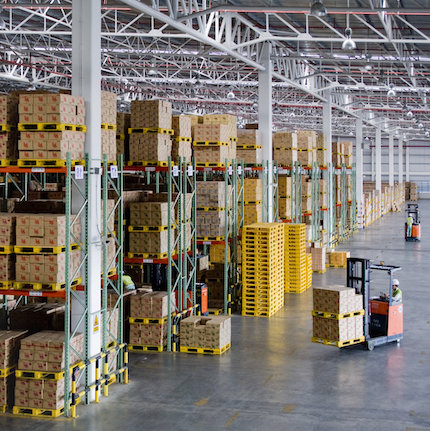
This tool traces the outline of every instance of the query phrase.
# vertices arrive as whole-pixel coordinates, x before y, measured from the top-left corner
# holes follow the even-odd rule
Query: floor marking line
[[[263,386],[267,385],[267,382],[268,384],[273,377],[273,374],[272,374],[264,381]]]
[[[238,411],[226,422],[225,427],[225,428],[229,428],[238,417],[240,413],[240,411]]]
[[[194,403],[195,406],[203,406],[208,404],[209,398],[202,398],[202,399]]]

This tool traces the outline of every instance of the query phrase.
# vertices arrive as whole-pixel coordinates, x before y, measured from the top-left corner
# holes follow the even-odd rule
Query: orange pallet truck
[[[421,230],[420,219],[419,215],[418,204],[408,204],[406,210],[407,216],[407,220],[405,224],[405,241],[420,241],[421,237]]]

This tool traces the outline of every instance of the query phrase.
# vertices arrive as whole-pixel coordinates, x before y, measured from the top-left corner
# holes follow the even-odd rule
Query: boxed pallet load
[[[309,197],[313,196],[312,195],[312,181],[309,179],[305,179],[305,177],[303,177],[302,182],[302,196]]]
[[[19,158],[22,159],[66,159],[68,151],[71,155],[71,160],[82,160],[84,157],[85,133],[80,131],[68,131],[30,131],[20,132],[20,138],[18,142]]]
[[[54,302],[56,303],[38,303],[22,305],[9,311],[10,323],[10,328],[13,330],[23,330],[28,329],[29,334],[40,331],[47,330],[59,331],[64,330],[64,314],[65,308],[64,304]]]
[[[169,210],[170,210],[171,224],[174,220],[174,209],[166,202],[134,202],[130,204],[130,226],[168,226]]]
[[[190,142],[174,140],[172,142],[172,160],[176,162],[178,162],[180,158],[184,162],[191,162],[193,152],[192,147],[192,143]]]
[[[312,258],[312,267],[313,271],[325,271],[326,267],[326,247],[321,246],[317,243],[314,243],[313,247],[311,248]]]
[[[16,366],[18,362],[20,342],[20,340],[26,336],[27,331],[22,331],[0,330],[0,368],[4,377],[0,377],[0,410],[4,407],[13,405],[14,397],[15,375],[12,368]]]
[[[292,208],[291,197],[287,197],[279,196],[278,201],[278,211],[280,219],[287,220],[291,220],[292,212]]]
[[[279,166],[290,166],[299,160],[297,155],[298,153],[297,149],[282,148],[278,149],[279,148],[274,148],[273,153],[273,159],[277,162]]]
[[[18,122],[18,112],[19,96],[15,92],[11,94],[0,94],[0,124],[4,125],[8,125],[15,126]]]
[[[292,189],[292,181],[291,177],[285,176],[279,176],[278,179],[278,190],[279,196],[286,197],[291,197]]]
[[[197,183],[196,190],[196,204],[197,208],[207,207],[212,208],[225,208],[226,192],[226,187],[224,181],[209,181],[205,182],[203,181]],[[231,188],[227,189],[228,193]]]
[[[237,144],[236,153],[236,157],[239,164],[241,163],[254,165],[257,164],[262,164],[263,160],[263,155],[262,148],[244,148]]]
[[[101,91],[101,123],[109,125],[117,125],[117,94],[105,91]]]
[[[168,239],[168,230],[158,232],[130,232],[129,237],[129,252],[132,253],[142,254],[147,254],[152,256],[156,256],[162,254],[167,254],[169,250]],[[174,240],[174,235],[171,235],[170,244],[171,249],[173,248]]]
[[[174,136],[176,137],[189,138],[191,139],[192,135],[191,130],[192,123],[191,118],[190,116],[182,115],[177,115],[172,117],[172,128],[174,131]]]
[[[340,342],[363,337],[363,315],[357,315],[363,308],[363,296],[355,293],[355,289],[342,286],[329,286],[327,287],[314,287],[313,292],[313,307],[314,311],[313,322],[313,336],[320,339]],[[331,316],[324,315],[324,313],[337,314],[355,313],[355,315],[344,316],[344,318],[338,319]]]
[[[238,163],[242,162],[246,164],[261,164],[263,160],[262,145],[261,139],[261,135],[259,130],[246,129],[238,129],[238,133],[237,148],[236,150]]]
[[[161,129],[172,129],[172,105],[169,101],[160,100],[140,101],[136,100],[131,102],[131,128],[138,128]],[[145,160],[144,158],[139,160]]]
[[[314,154],[313,150],[299,149],[297,152],[297,162],[304,166],[310,166],[313,164],[314,160]]]
[[[17,132],[0,132],[0,159],[4,159],[13,160],[17,158],[18,156],[17,148],[18,136]]]
[[[204,143],[205,142],[223,143],[228,144],[229,142],[229,134],[230,130],[228,126],[224,124],[196,124],[193,130],[194,142],[198,143],[200,142]]]
[[[181,347],[192,348],[198,348],[215,349],[220,350],[230,346],[231,342],[231,318],[228,316],[212,316],[208,317],[196,316],[191,316],[182,320],[180,324],[180,339]]]
[[[209,259],[211,263],[224,263],[225,261],[225,245],[223,244],[211,244],[209,247]],[[227,246],[227,261],[230,261],[230,248],[231,247]]]
[[[25,93],[19,95],[19,123],[50,123],[76,125],[83,125],[85,122],[85,103],[82,97],[60,93],[40,93]]]
[[[262,179],[258,178],[244,178],[243,194],[243,198],[244,202],[262,202],[262,187],[263,189]]]
[[[262,146],[261,134],[259,130],[251,129],[238,129],[237,132],[237,145],[246,146]]]
[[[328,264],[331,266],[336,267],[342,267],[346,268],[347,264],[347,260],[350,256],[350,252],[346,251],[337,251],[333,250],[327,253],[328,260]]]
[[[301,203],[302,208],[302,212],[308,214],[312,212],[312,197],[304,197],[303,195]]]
[[[273,135],[273,148],[290,149],[297,149],[297,134],[293,132],[283,131],[278,131],[280,132],[275,132]]]
[[[130,160],[139,161],[167,161],[172,153],[172,144],[170,136],[166,134],[150,133],[140,134],[134,133],[130,135],[130,146],[129,150],[130,154]]]
[[[221,146],[212,146],[214,147],[204,146],[200,147],[198,146],[194,146],[193,151],[195,162],[198,164],[208,164],[209,166],[221,164],[224,164],[230,160],[230,149],[228,145],[223,145]]]
[[[117,157],[117,151],[116,132],[115,130],[107,129],[101,129],[101,153],[103,158],[106,153],[108,161],[116,161]]]
[[[243,222],[244,226],[256,223],[258,223],[262,222],[263,216],[263,207],[261,203],[259,204],[246,204],[244,208],[244,218]]]
[[[34,371],[59,373],[64,371],[65,363],[65,347],[64,332],[52,331],[43,331],[30,336],[21,340],[21,345],[19,356],[18,369],[25,371]],[[64,395],[65,385],[64,378],[56,380],[44,379],[28,379],[20,378],[16,380],[14,405],[17,407],[32,408],[48,410],[58,410],[64,407]],[[84,338],[83,334],[76,334],[70,341],[69,363],[72,365],[78,362],[80,358],[75,352],[83,353],[84,349]],[[69,379],[69,388],[71,388],[71,377],[66,374]]]
[[[317,145],[317,135],[315,131],[299,130],[296,132],[297,138],[297,148],[303,150],[313,150]]]
[[[202,121],[204,125],[227,125],[227,135],[228,133],[227,142],[231,138],[237,138],[237,117],[233,115],[227,114],[210,114],[204,115]],[[196,137],[194,137],[194,140],[197,141]]]
[[[196,229],[198,237],[225,237],[225,210],[217,211],[199,211],[198,209],[197,214]]]

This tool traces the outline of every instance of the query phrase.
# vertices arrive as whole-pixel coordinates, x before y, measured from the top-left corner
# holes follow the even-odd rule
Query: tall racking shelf
[[[119,319],[118,336],[109,346],[105,343],[108,324],[103,325],[102,337],[103,343],[101,353],[95,357],[89,357],[88,340],[93,328],[89,311],[89,290],[86,283],[89,262],[88,257],[89,231],[88,226],[89,203],[88,199],[89,185],[88,181],[89,173],[88,169],[89,163],[88,154],[85,158],[79,165],[72,161],[68,152],[66,160],[49,167],[22,167],[14,165],[0,168],[0,174],[4,174],[5,178],[17,176],[19,181],[12,180],[17,189],[24,191],[22,199],[27,199],[28,182],[31,178],[45,185],[46,179],[54,175],[57,180],[64,175],[65,190],[66,243],[65,248],[65,283],[59,288],[47,290],[41,289],[17,289],[8,287],[0,290],[0,295],[12,295],[24,300],[30,297],[63,299],[65,303],[65,363],[64,369],[69,370],[73,376],[71,385],[69,379],[64,379],[64,412],[65,416],[76,415],[76,404],[81,401],[90,402],[90,392],[95,389],[97,402],[99,390],[103,388],[106,396],[108,387],[119,375],[123,383],[128,382],[127,347],[123,342],[123,327]],[[103,286],[113,287],[112,279],[118,278],[115,288],[118,294],[117,308],[122,310],[123,305],[122,288],[122,278],[115,260],[115,270],[102,272]],[[79,332],[84,332],[84,350],[80,352],[74,351],[80,360],[79,364],[70,364],[71,340]],[[116,169],[118,181],[121,185],[118,189],[118,204],[115,209],[118,220],[122,225],[122,161]],[[78,267],[74,273],[70,273],[70,253],[77,243],[81,251],[81,257]],[[117,238],[115,232],[105,232],[109,216],[104,212],[101,221],[103,225],[103,232],[100,236],[101,244],[107,236],[114,238],[117,244],[122,242],[120,230]],[[81,239],[73,235],[73,226],[79,219],[84,221]],[[71,316],[73,298],[80,307],[80,318],[73,322]],[[109,370],[106,364],[109,351],[116,351],[117,361],[112,361],[113,366]],[[112,181],[108,178],[111,174],[106,164],[101,173],[104,185]],[[89,366],[97,363],[97,372],[95,380],[92,380]],[[107,323],[110,317],[107,313],[107,307],[103,307],[100,318]],[[107,299],[107,288],[102,288],[102,297]],[[4,188],[4,197],[8,197],[8,189]],[[103,248],[103,261],[106,262],[106,254]],[[84,387],[81,391],[77,391],[78,386]],[[120,246],[117,255],[123,252]],[[7,305],[5,300],[3,307]],[[72,193],[74,198],[72,203]]]
[[[175,164],[170,159],[165,163],[160,163],[156,166],[138,166],[131,163],[127,166],[123,170],[128,174],[144,176],[148,185],[154,184],[157,194],[160,190],[161,185],[165,185],[167,193],[167,200],[169,208],[176,208],[176,214],[172,218],[172,213],[168,211],[168,249],[167,256],[152,257],[148,256],[141,257],[131,253],[122,260],[126,264],[150,265],[155,264],[166,265],[168,304],[175,303],[175,314],[180,313],[185,310],[193,308],[196,303],[196,260],[197,250],[196,227],[196,170],[195,166],[181,159]],[[171,351],[173,346],[172,337],[173,316],[169,313],[167,319],[167,350]],[[186,229],[189,222],[190,230]]]

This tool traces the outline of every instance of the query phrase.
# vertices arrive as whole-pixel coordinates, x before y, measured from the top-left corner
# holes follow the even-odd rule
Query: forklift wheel
[[[374,347],[375,347],[373,342],[369,341],[367,343],[367,348],[369,351],[373,351]]]

